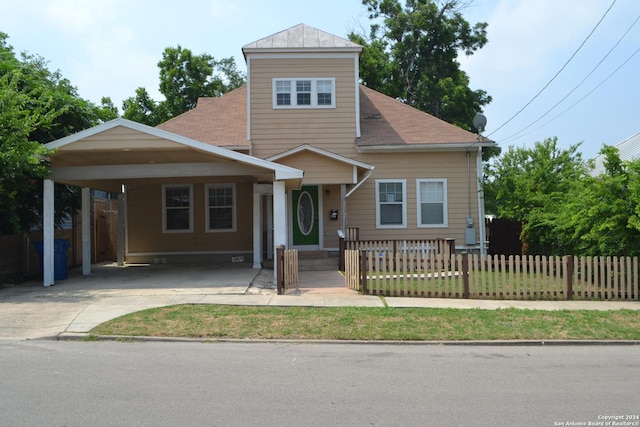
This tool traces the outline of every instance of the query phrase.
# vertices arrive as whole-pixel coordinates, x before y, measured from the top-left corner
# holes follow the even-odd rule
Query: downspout
[[[345,194],[345,200],[356,190],[367,180],[369,179],[372,173],[373,169],[369,169],[361,181],[356,184],[350,191]]]
[[[349,191],[344,195],[343,199],[343,203],[342,228],[343,234],[346,230],[346,226],[347,216],[346,209],[347,203],[347,198],[360,187],[363,183],[369,179],[372,174],[373,169],[369,169],[365,174],[363,178]]]

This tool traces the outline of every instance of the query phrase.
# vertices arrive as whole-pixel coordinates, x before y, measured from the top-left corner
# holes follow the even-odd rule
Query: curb
[[[362,345],[425,345],[432,346],[436,345],[445,346],[606,346],[633,346],[640,345],[640,340],[480,340],[458,341],[405,341],[391,340],[387,341],[381,340],[315,340],[293,339],[256,339],[204,338],[162,337],[103,335],[95,335],[88,333],[63,333],[57,336],[38,338],[44,340],[69,341],[110,341],[133,342],[176,342],[209,343],[244,343],[248,344],[261,343],[288,344],[339,344]]]

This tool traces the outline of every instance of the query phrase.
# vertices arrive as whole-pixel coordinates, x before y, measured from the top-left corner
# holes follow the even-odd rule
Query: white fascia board
[[[302,178],[302,171],[282,165],[264,160],[251,156],[208,144],[189,138],[156,128],[145,125],[121,118],[117,118],[108,122],[104,123],[61,139],[51,142],[45,145],[49,149],[59,148],[72,143],[114,128],[120,126],[174,142],[211,154],[227,159],[273,171],[277,173],[281,171],[288,174],[293,174],[297,171],[300,176],[294,176],[297,178]]]
[[[362,49],[350,48],[309,48],[297,50],[289,48],[275,48],[271,49],[255,48],[244,50],[244,55],[247,61],[252,58],[257,59],[298,59],[302,58],[307,59],[346,59],[355,57],[359,57]]]
[[[53,167],[51,178],[55,181],[99,180],[110,179],[129,179],[183,177],[202,176],[256,175],[264,173],[263,169],[241,164],[228,162],[222,163],[204,163],[180,163],[146,164],[110,165],[92,166],[81,166]]]
[[[476,149],[479,147],[494,147],[496,143],[449,143],[445,144],[421,144],[399,145],[387,145],[365,146],[357,146],[357,153],[378,153],[401,152],[430,152],[453,151],[460,151],[472,149]]]
[[[313,146],[306,144],[305,144],[267,158],[268,161],[274,161],[305,151],[310,151],[323,156],[330,158],[339,162],[369,170],[373,170],[375,167],[371,165],[334,153]]]

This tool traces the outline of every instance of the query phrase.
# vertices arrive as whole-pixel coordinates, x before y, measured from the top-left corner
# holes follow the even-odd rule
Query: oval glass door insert
[[[297,216],[298,226],[301,233],[306,236],[310,234],[313,228],[314,214],[314,206],[312,198],[309,192],[305,191],[300,194],[298,201],[297,212]]]

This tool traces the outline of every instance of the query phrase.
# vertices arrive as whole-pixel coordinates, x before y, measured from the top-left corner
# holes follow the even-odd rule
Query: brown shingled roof
[[[478,136],[424,112],[416,109],[383,94],[361,85],[360,87],[361,135],[357,142],[358,146],[378,146],[428,144],[474,143],[478,141]]]
[[[477,143],[478,139],[476,134],[466,131],[378,92],[361,85],[360,89],[361,129],[361,138],[357,138],[357,145],[361,147],[398,146]],[[216,146],[234,148],[250,147],[251,142],[247,140],[247,87],[243,86],[220,97],[200,98],[195,108],[157,126],[158,128]]]
[[[160,129],[184,136],[213,145],[223,147],[249,147],[251,142],[247,140],[247,87],[243,86],[219,97],[211,97],[199,98],[195,108],[156,126]]]

